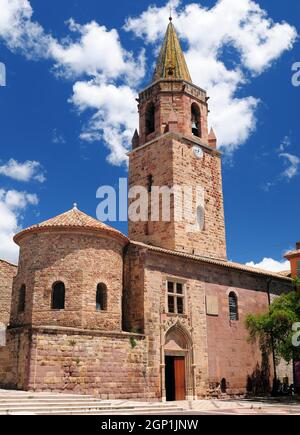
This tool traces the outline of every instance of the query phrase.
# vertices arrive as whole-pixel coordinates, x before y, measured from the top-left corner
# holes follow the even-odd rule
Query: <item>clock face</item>
[[[193,150],[194,154],[197,159],[202,159],[204,154],[202,148],[199,146],[194,146]]]

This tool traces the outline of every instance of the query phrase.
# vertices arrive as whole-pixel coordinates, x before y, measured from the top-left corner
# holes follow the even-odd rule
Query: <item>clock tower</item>
[[[129,154],[129,187],[133,193],[145,190],[148,201],[148,207],[139,220],[129,218],[129,239],[171,250],[218,259],[226,259],[226,247],[221,166],[221,156],[217,148],[217,140],[213,130],[208,132],[208,99],[206,91],[193,84],[174,25],[171,18],[159,56],[151,84],[139,94],[138,103],[140,125],[133,138],[132,150]],[[128,206],[133,207],[137,199],[132,197]]]

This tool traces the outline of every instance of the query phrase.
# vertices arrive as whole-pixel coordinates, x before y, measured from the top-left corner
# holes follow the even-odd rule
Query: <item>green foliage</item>
[[[293,330],[293,325],[300,322],[300,292],[295,291],[282,295],[274,300],[270,307],[268,312],[260,315],[248,315],[246,321],[246,325],[249,332],[249,340],[252,342],[258,341],[262,351],[270,353],[274,347],[275,354],[278,359],[282,358],[289,363],[294,359],[300,360],[300,348],[293,346],[292,339],[295,333]]]
[[[137,345],[137,341],[134,337],[130,337],[130,343],[133,350]]]
[[[75,347],[76,345],[76,341],[75,340],[71,340],[70,339],[69,344],[71,347]]]

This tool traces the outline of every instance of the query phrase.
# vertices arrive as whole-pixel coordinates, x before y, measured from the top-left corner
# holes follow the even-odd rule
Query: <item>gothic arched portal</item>
[[[194,397],[193,360],[193,346],[191,336],[184,326],[178,322],[167,331],[165,335],[163,360],[164,371],[162,371],[162,398],[167,401],[184,400],[189,399]]]

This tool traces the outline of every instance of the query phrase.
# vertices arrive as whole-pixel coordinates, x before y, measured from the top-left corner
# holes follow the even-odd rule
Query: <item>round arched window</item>
[[[105,284],[101,283],[102,284],[98,284],[96,294],[96,310],[99,311],[106,311],[107,309],[107,288]]]
[[[65,308],[65,286],[63,282],[57,282],[53,285],[52,289],[52,293],[51,306],[52,310],[64,310]]]

